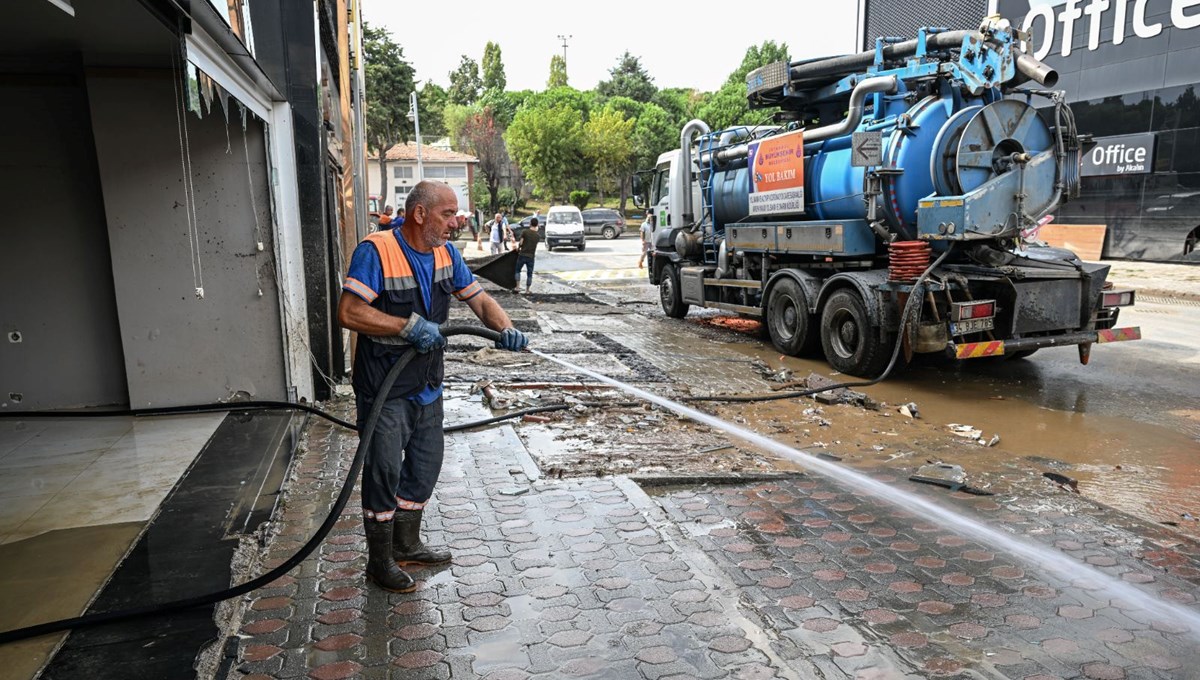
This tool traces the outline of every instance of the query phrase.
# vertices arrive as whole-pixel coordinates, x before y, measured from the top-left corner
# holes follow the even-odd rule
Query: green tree
[[[747,51],[740,66],[727,79],[724,85],[699,108],[697,116],[715,130],[742,124],[751,124],[750,112],[746,96],[745,78],[750,71],[770,63],[789,60],[787,44],[777,44],[773,41],[765,41],[759,46],[751,46]],[[770,118],[770,112],[758,112],[756,118]]]
[[[699,94],[692,90],[680,88],[660,89],[650,101],[662,108],[668,115],[671,121],[681,129],[686,122],[694,117],[698,106]]]
[[[449,73],[450,85],[448,94],[451,103],[462,105],[469,105],[475,103],[484,87],[480,76],[478,64],[466,55],[462,55],[460,64],[457,69]]]
[[[511,123],[518,106],[517,101],[504,92],[496,90],[486,90],[476,104],[481,107],[491,107],[496,124],[504,129]]]
[[[402,48],[392,40],[390,33],[385,29],[372,27],[364,23],[363,44],[366,96],[367,103],[365,111],[366,133],[368,148],[378,155],[381,191],[387,191],[387,153],[393,146],[409,141],[413,131],[412,123],[406,118],[409,108],[409,94],[415,89],[414,70],[404,58]],[[385,196],[381,198],[385,204],[392,199]]]
[[[488,41],[485,47],[482,59],[482,85],[485,92],[493,91],[498,92],[504,91],[506,87],[506,78],[505,71],[502,61],[501,49],[498,44]]]
[[[583,125],[581,113],[577,110],[560,104],[545,108],[525,106],[520,109],[504,136],[509,152],[540,194],[553,199],[565,198],[568,188],[573,184],[575,167],[581,154]]]
[[[651,101],[657,91],[652,79],[642,66],[638,58],[626,51],[618,60],[618,65],[609,71],[611,78],[598,84],[596,90],[602,98],[621,97],[627,97],[635,101],[643,103]]]
[[[547,83],[547,88],[551,89],[559,87],[564,87],[568,85],[566,63],[565,58],[558,55],[554,55],[551,60],[549,77]]]
[[[443,123],[444,117],[444,110],[448,102],[448,93],[446,89],[432,82],[426,82],[420,89],[418,97],[418,104],[422,127],[422,136],[427,138],[444,136],[448,133]]]
[[[449,103],[444,107],[443,118],[443,124],[453,149],[464,153],[468,152],[468,143],[464,135],[467,120],[477,108],[464,105]]]
[[[681,128],[673,122],[667,112],[656,104],[651,103],[644,106],[635,124],[632,135],[633,149],[633,165],[635,170],[649,169],[654,167],[660,154],[678,146],[679,136]]]
[[[600,205],[604,204],[606,191],[617,187],[619,173],[627,168],[628,162],[633,152],[632,132],[635,124],[634,120],[627,117],[614,107],[606,107],[592,115],[584,126],[583,151],[586,157],[593,162],[598,187],[600,191]]]
[[[568,86],[561,86],[545,90],[540,93],[535,93],[525,101],[525,106],[540,108],[549,108],[560,105],[569,107],[580,112],[582,119],[587,119],[591,110],[591,98],[585,93]]]

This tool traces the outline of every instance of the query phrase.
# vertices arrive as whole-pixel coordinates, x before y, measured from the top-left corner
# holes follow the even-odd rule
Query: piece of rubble
[[[922,465],[915,474],[910,477],[913,481],[919,481],[928,482],[933,480],[955,484],[965,484],[967,477],[964,469],[959,465],[937,462],[930,464]]]
[[[915,474],[909,477],[910,481],[940,486],[956,492],[962,492],[980,496],[988,496],[993,495],[991,492],[966,484],[967,475],[961,466],[957,465],[934,462],[920,467]]]
[[[1000,437],[998,434],[994,434],[991,439],[984,445],[988,447],[993,447],[997,445],[1000,441]],[[982,444],[983,443],[982,439],[978,441]]]
[[[1055,483],[1064,489],[1069,490],[1077,494],[1080,493],[1078,489],[1078,481],[1074,479],[1058,473],[1052,472],[1043,472],[1042,476]]]
[[[825,404],[831,404],[842,403],[865,406],[869,399],[865,394],[845,388],[840,388],[819,392],[813,395],[814,399]],[[811,373],[806,381],[809,389],[820,389],[835,386],[837,382],[816,373]]]
[[[551,418],[544,416],[533,414],[525,414],[522,418],[522,422],[542,423],[546,423],[550,422]]]
[[[901,414],[909,418],[918,419],[920,418],[919,410],[915,402],[910,402],[900,406],[897,410]]]
[[[979,440],[982,436],[982,430],[975,428],[970,425],[951,423],[946,426],[954,435],[967,439],[974,440]]]

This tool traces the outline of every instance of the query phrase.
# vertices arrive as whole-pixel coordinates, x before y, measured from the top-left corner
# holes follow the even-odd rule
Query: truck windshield
[[[662,199],[666,197],[669,191],[670,181],[670,165],[664,165],[659,168],[654,176],[649,205],[657,205]]]
[[[548,214],[548,222],[552,224],[568,224],[580,222],[581,218],[576,213],[566,212],[556,212]]]

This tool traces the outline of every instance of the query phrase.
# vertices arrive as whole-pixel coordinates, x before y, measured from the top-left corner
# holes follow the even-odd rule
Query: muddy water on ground
[[[801,432],[791,439],[802,447],[820,443],[857,464],[890,464],[911,470],[931,458],[964,466],[974,483],[981,479],[1014,483],[1033,483],[1060,492],[1041,472],[1056,472],[1078,480],[1081,494],[1152,522],[1176,522],[1181,532],[1200,538],[1200,521],[1186,519],[1185,514],[1200,517],[1200,411],[1188,408],[1167,408],[1145,403],[1130,405],[1135,418],[1099,414],[1115,412],[1122,398],[1112,390],[1058,389],[1053,380],[1040,377],[1037,366],[1009,361],[1007,366],[997,363],[976,372],[918,362],[895,377],[861,391],[890,405],[879,413],[843,405],[822,407],[828,427],[814,427],[796,412],[814,404],[809,400],[722,406],[722,414],[740,413],[758,430],[795,420]],[[814,372],[829,376],[830,368],[822,361],[782,357],[767,345],[739,341],[729,347],[778,368],[789,367],[799,378]],[[989,448],[951,434],[948,424],[966,424],[983,431],[985,441],[999,434],[999,444]],[[921,420],[908,419],[897,412],[897,404],[916,402]],[[1140,415],[1152,410],[1154,417]]]
[[[143,523],[124,523],[53,531],[28,539],[0,545],[0,629],[5,631],[80,614],[142,529]],[[31,679],[65,634],[30,639],[0,647],[0,678],[18,680]]]

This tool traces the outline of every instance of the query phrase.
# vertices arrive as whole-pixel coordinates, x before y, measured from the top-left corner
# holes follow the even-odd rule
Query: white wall
[[[11,80],[0,77],[0,175],[0,341],[0,406],[7,410],[32,410],[126,404],[127,392],[104,213],[82,79],[76,74],[23,74]],[[20,333],[21,343],[10,342],[9,334]]]
[[[198,227],[198,263],[203,271],[204,299],[194,294],[193,258],[186,215],[188,202],[183,175],[173,82],[166,70],[158,78],[143,71],[129,77],[108,73],[87,79],[105,204],[130,403],[133,408],[217,401],[240,391],[261,399],[287,398],[263,127],[253,119],[248,132],[249,160],[243,150],[240,116],[231,113],[229,126],[218,107],[202,119],[186,113]],[[253,206],[257,208],[259,229],[256,235]]]
[[[396,199],[396,187],[411,187],[417,184],[416,161],[389,161],[387,166],[388,180],[386,191],[380,191],[379,164],[377,158],[367,162],[369,194],[381,197],[381,208],[386,204],[397,208],[403,205],[403,199]],[[448,183],[459,198],[459,208],[465,210],[469,210],[469,187],[467,177],[453,178],[429,177],[430,170],[435,168],[450,167],[462,168],[463,172],[469,174],[467,163],[436,163],[424,162],[427,179]],[[407,167],[412,169],[410,178],[395,178],[394,168]]]

